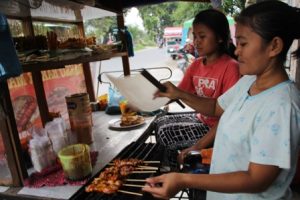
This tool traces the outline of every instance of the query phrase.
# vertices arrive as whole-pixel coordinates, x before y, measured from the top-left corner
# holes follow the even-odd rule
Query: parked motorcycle
[[[178,50],[177,55],[178,59],[177,64],[178,68],[180,68],[183,72],[184,74],[186,70],[189,65],[194,61],[195,57],[191,54],[184,50],[184,48],[182,48]]]

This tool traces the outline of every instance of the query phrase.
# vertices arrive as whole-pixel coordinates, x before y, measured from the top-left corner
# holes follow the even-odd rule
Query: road
[[[131,70],[135,69],[146,68],[151,68],[168,67],[172,70],[172,75],[169,80],[177,84],[181,79],[183,74],[177,67],[177,62],[171,59],[171,57],[166,53],[166,49],[162,48],[152,47],[153,48],[148,48],[135,52],[135,56],[129,58],[130,66]],[[97,80],[98,74],[103,72],[116,71],[123,71],[122,62],[122,58],[113,58],[113,59],[97,62],[91,63],[92,76],[94,81],[94,87],[96,96],[106,93],[109,85],[104,83],[100,85]],[[170,74],[169,70],[163,69],[152,69],[148,71],[158,79],[167,78]],[[111,75],[118,76],[122,76],[122,73],[111,73]],[[105,75],[101,76],[102,81],[108,81]]]

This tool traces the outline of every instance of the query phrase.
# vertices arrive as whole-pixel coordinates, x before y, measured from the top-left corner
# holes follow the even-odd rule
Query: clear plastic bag
[[[120,108],[118,103],[125,100],[125,97],[121,95],[117,89],[112,87],[109,87],[108,92],[108,104],[105,111],[108,114],[121,114]]]
[[[63,119],[64,118],[55,118],[53,121],[49,122],[45,125],[45,129],[49,138],[50,138],[54,152],[57,154],[61,149],[68,145],[68,138],[66,129],[66,125]]]
[[[33,134],[32,132],[33,138],[29,141],[30,154],[33,166],[36,171],[40,172],[45,168],[54,164],[55,164],[56,159],[56,155],[53,150],[51,142],[49,138],[46,134],[45,129],[39,128],[33,128]]]

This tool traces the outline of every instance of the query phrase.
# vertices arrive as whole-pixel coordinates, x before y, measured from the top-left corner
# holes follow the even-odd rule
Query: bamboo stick
[[[131,192],[123,190],[118,190],[118,192],[129,194],[135,195],[138,196],[143,196],[143,194],[139,193]]]
[[[145,186],[143,185],[129,184],[122,184],[122,186],[136,187],[137,187],[141,188]]]
[[[139,182],[145,182],[145,179],[125,179],[125,181]]]
[[[143,161],[143,163],[148,164],[154,163],[152,164],[158,163],[159,165],[160,161]],[[115,165],[113,164],[115,163],[112,162],[108,163],[108,165]]]
[[[139,174],[148,173],[156,173],[156,171],[132,171],[131,173],[135,174],[134,173],[138,174],[141,173]]]
[[[145,163],[160,163],[160,161],[142,161]]]
[[[137,170],[141,170],[148,171],[146,170],[154,171],[155,169],[155,171],[159,169],[151,168],[146,168],[144,167],[140,168],[142,167],[138,167],[134,169]]]
[[[158,170],[158,167],[146,166],[138,166],[138,168],[145,168],[149,169]]]

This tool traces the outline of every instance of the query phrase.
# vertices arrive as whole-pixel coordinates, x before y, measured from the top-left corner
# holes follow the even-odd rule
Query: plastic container
[[[65,96],[67,105],[69,117],[71,129],[77,136],[77,140],[79,144],[80,143],[91,144],[93,140],[92,139],[92,114],[91,110],[89,97],[87,93],[77,93],[79,94],[74,94],[69,96]]]
[[[91,161],[90,156],[90,149],[88,145],[84,144],[74,144],[76,145],[71,145],[66,147],[59,151],[58,156],[62,166],[65,176],[66,177],[71,180],[79,180],[84,178],[90,175],[92,171]]]

